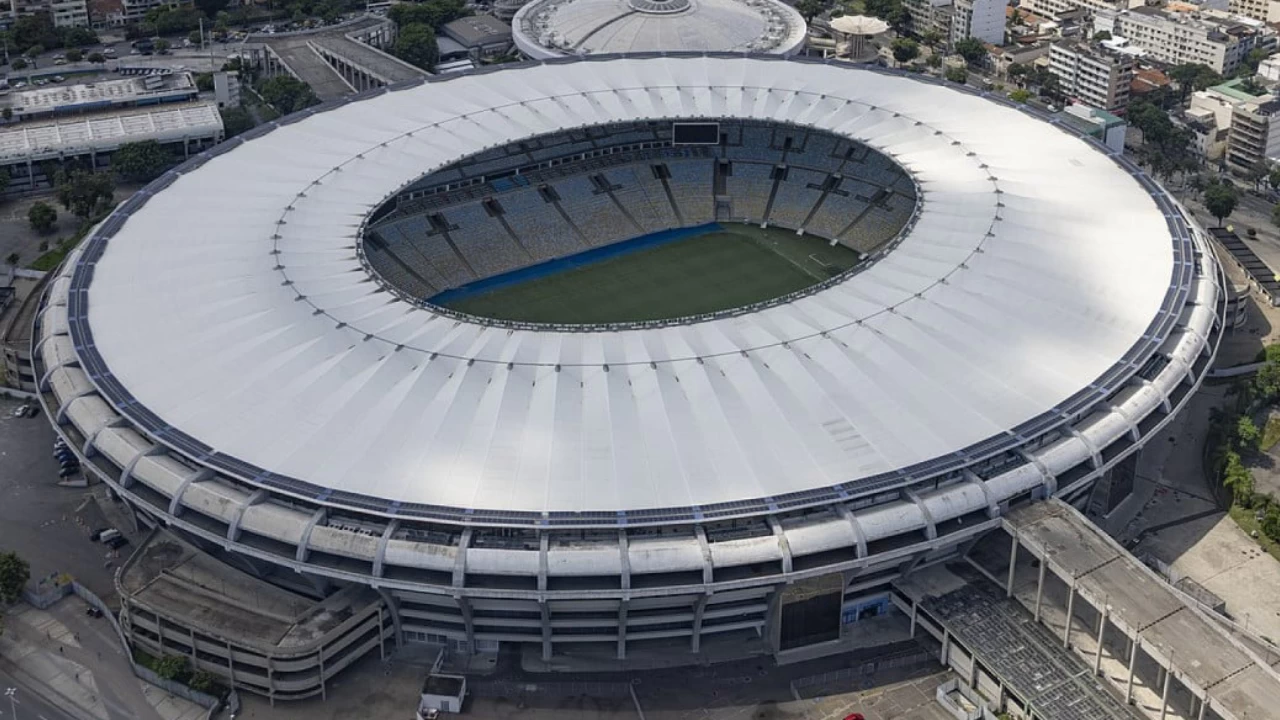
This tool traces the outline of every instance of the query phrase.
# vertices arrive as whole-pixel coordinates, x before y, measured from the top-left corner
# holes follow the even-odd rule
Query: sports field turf
[[[859,254],[843,246],[831,247],[826,240],[811,236],[798,236],[790,230],[734,224],[712,227],[708,232],[648,247],[583,266],[442,302],[445,306],[474,315],[515,321],[578,324],[666,319],[733,308],[783,295],[809,286],[855,265]]]

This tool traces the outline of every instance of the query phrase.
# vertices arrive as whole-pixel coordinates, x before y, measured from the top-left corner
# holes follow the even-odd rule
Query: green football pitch
[[[798,236],[791,230],[744,225],[725,225],[708,232],[641,249],[579,267],[445,302],[445,306],[465,313],[502,320],[568,324],[613,323],[674,318],[734,308],[784,295],[813,285],[855,265],[860,257],[854,250],[813,236]]]

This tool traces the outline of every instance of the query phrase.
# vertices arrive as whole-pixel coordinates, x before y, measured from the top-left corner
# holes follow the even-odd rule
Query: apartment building
[[[1226,156],[1227,165],[1232,171],[1243,174],[1262,164],[1280,162],[1280,100],[1270,97],[1265,100],[1242,103],[1233,108],[1231,123],[1227,141]]]
[[[955,0],[951,23],[951,32],[950,39],[953,44],[965,39],[974,38],[993,45],[1004,45],[1004,36],[1006,13],[1006,0]]]
[[[1230,0],[1229,5],[1229,11],[1234,14],[1265,22],[1268,21],[1268,13],[1271,6],[1275,4],[1275,0]]]
[[[1065,94],[1088,106],[1114,112],[1123,110],[1128,104],[1134,70],[1134,62],[1131,56],[1075,41],[1062,41],[1049,48],[1049,70],[1057,78]]]
[[[1094,32],[1107,31],[1113,35],[1125,38],[1133,45],[1143,49],[1150,59],[1169,64],[1201,63],[1221,74],[1232,73],[1253,49],[1260,49],[1270,52],[1276,48],[1276,32],[1263,22],[1213,10],[1190,13],[1171,14],[1155,7],[1142,7],[1124,11],[1097,11],[1094,17]]]
[[[88,27],[90,23],[87,4],[87,0],[54,0],[48,5],[55,27]]]
[[[1020,5],[1020,7],[1033,13],[1050,18],[1057,19],[1068,13],[1081,8],[1091,11],[1098,10],[1104,10],[1121,11],[1129,8],[1132,3],[1128,0],[1025,0]],[[1137,4],[1142,4],[1142,0],[1136,0]]]
[[[904,0],[903,6],[910,16],[912,29],[918,34],[922,34],[930,30],[936,31],[940,37],[948,40],[951,36],[951,26],[954,9],[952,0]]]

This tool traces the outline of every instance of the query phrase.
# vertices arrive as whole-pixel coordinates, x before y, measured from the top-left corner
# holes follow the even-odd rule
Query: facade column
[[[548,604],[545,599],[540,602],[542,641],[542,659],[545,661],[550,661],[552,657],[552,634],[550,614]]]
[[[910,621],[910,637],[914,639],[916,634],[918,607],[918,602],[913,598]]]
[[[691,652],[696,653],[700,652],[700,640],[705,608],[708,600],[709,595],[703,594],[695,601],[691,640]]]
[[[380,660],[385,661],[386,657],[385,648],[385,633],[384,624],[383,609],[380,605],[378,608],[378,631],[380,655]]]
[[[617,659],[624,660],[626,656],[628,600],[624,600],[620,601],[618,617],[617,650]]]
[[[1093,674],[1096,676],[1100,673],[1100,665],[1104,639],[1105,631],[1109,613],[1109,606],[1103,608],[1100,620],[1097,638],[1097,648],[1095,654]]]
[[[266,665],[267,672],[268,684],[269,702],[270,706],[274,708],[274,697],[275,693],[274,680],[274,668],[273,657],[267,654],[266,658],[267,666]]]
[[[1009,560],[1008,576],[1006,586],[1006,597],[1012,597],[1015,578],[1016,564],[1019,544],[1018,536],[1015,534],[1011,536],[1012,541]]]
[[[1047,554],[1040,559],[1040,563],[1036,598],[1034,609],[1034,618],[1036,622],[1040,621],[1043,592],[1048,558]]]
[[[944,625],[943,630],[943,637],[940,654],[940,663],[947,667],[948,665],[950,640],[949,631]]]
[[[323,653],[323,646],[317,651],[317,655],[319,667],[319,677],[322,694],[322,701],[327,701],[327,688],[325,680],[324,660]]]
[[[1126,703],[1132,703],[1132,696],[1135,667],[1136,658],[1140,643],[1140,638],[1135,637],[1131,641],[1131,647],[1128,668],[1128,675],[1125,698]]]
[[[1200,706],[1197,720],[1205,720],[1209,704],[1209,698],[1206,693],[1206,697],[1200,699]]]
[[[199,671],[196,638],[194,628],[189,628],[192,666],[193,670]]]
[[[1073,622],[1074,599],[1076,594],[1076,589],[1074,579],[1069,586],[1069,594],[1066,612],[1066,616],[1063,639],[1063,643],[1064,649],[1070,649],[1070,634]]]
[[[1170,671],[1166,670],[1164,674],[1162,694],[1162,702],[1159,720],[1165,720],[1168,708],[1168,698],[1170,685],[1171,673]]]

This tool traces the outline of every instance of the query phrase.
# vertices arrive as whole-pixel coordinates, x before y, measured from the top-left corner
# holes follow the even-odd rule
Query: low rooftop
[[[445,24],[442,29],[445,34],[459,43],[470,48],[475,48],[505,42],[512,42],[512,29],[509,25],[490,15],[477,15],[457,19]]]
[[[138,107],[19,123],[0,127],[0,165],[28,159],[38,160],[49,157],[113,150],[124,143],[148,140],[163,142],[180,141],[185,138],[211,137],[222,133],[223,125],[216,103],[208,102],[192,102]]]
[[[101,81],[97,82],[23,88],[0,96],[0,108],[10,108],[17,114],[29,114],[51,112],[67,112],[132,105],[165,97],[196,96],[197,90],[190,73],[181,72]]]
[[[1047,565],[1064,577],[1072,577],[1082,598],[1105,599],[1112,621],[1137,633],[1145,648],[1157,648],[1170,657],[1181,676],[1196,684],[1210,696],[1216,713],[1226,718],[1256,718],[1273,716],[1267,708],[1280,707],[1280,677],[1199,610],[1193,608],[1150,570],[1067,505],[1055,500],[1016,509],[1004,517],[1006,526],[1024,546],[1047,558]]]
[[[379,601],[375,591],[361,586],[350,586],[319,602],[287,591],[244,573],[216,560],[173,535],[160,531],[152,534],[123,568],[119,582],[121,592],[133,602],[185,626],[202,628],[208,633],[238,645],[266,652],[300,649],[319,641],[345,621]]]
[[[244,42],[268,46],[300,80],[307,83],[321,100],[332,100],[355,92],[333,67],[316,51],[315,47],[342,58],[391,84],[425,77],[428,73],[351,37],[390,22],[384,18],[367,15],[353,21],[315,30],[288,33],[252,35]]]

